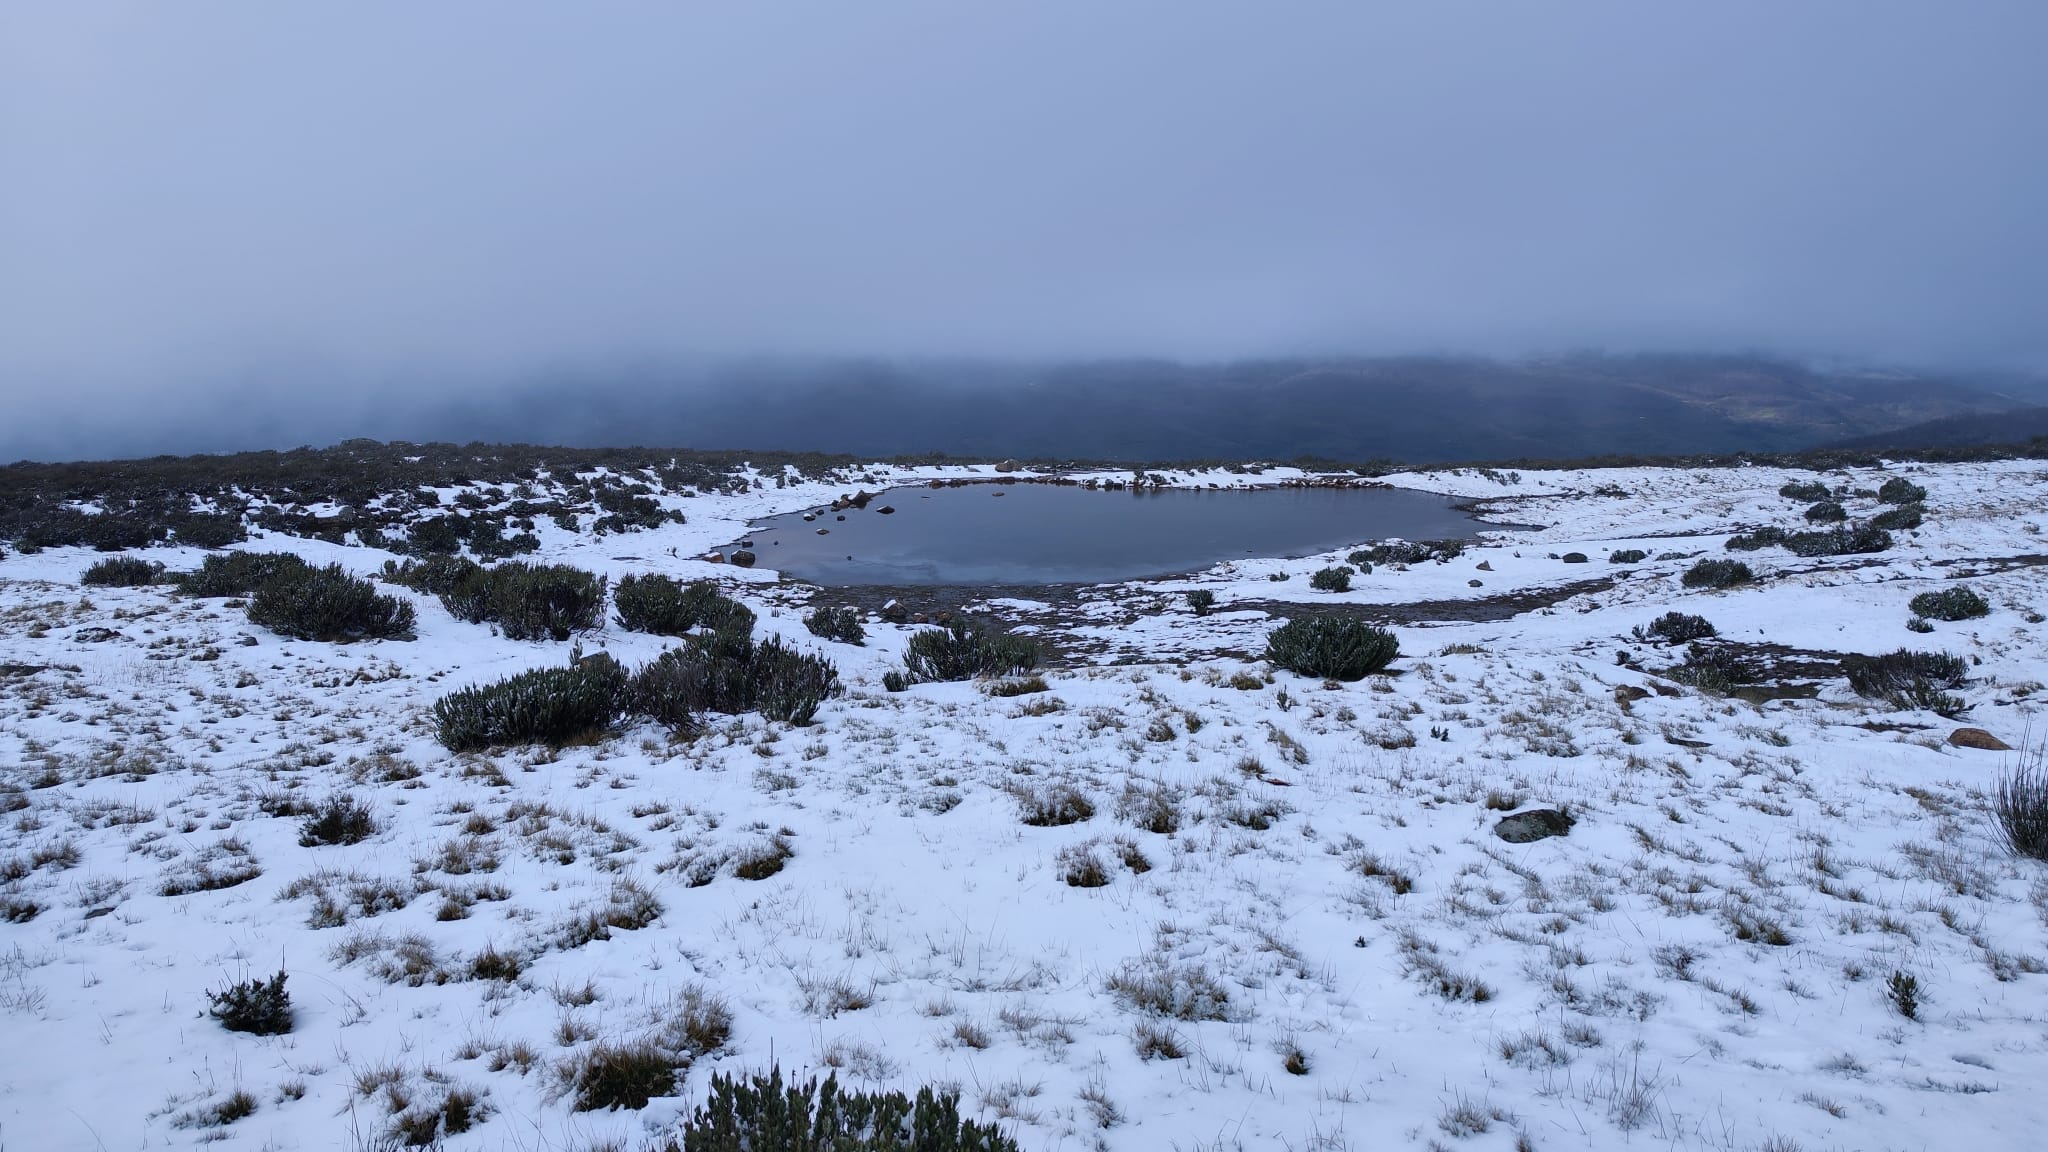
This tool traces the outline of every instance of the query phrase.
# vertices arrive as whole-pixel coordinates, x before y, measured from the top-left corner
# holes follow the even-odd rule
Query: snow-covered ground
[[[1339,557],[1233,562],[1201,575],[1103,590],[1071,612],[1016,618],[1112,644],[1117,662],[1047,670],[1049,692],[996,699],[971,682],[883,691],[911,630],[870,619],[865,647],[816,640],[799,620],[809,589],[694,557],[738,537],[746,521],[882,484],[988,470],[867,468],[860,479],[665,499],[688,523],[600,539],[542,524],[542,557],[607,572],[716,577],[757,610],[760,630],[830,654],[848,688],[806,728],[724,717],[687,741],[647,725],[587,746],[453,756],[435,744],[428,707],[449,689],[567,660],[569,644],[509,642],[417,595],[417,640],[336,645],[281,640],[227,605],[154,588],[80,588],[92,552],[64,548],[0,559],[0,896],[24,921],[0,924],[0,1147],[12,1152],[196,1145],[257,1149],[370,1148],[401,1117],[467,1090],[486,1117],[446,1147],[636,1151],[655,1142],[720,1070],[828,1071],[860,1087],[944,1083],[1031,1149],[1386,1148],[2026,1149],[2048,1141],[2048,871],[2002,851],[1985,796],[2018,754],[1949,746],[1959,723],[2022,746],[2048,667],[2039,607],[2048,570],[2011,559],[2047,552],[2048,466],[2013,462],[1826,474],[1863,489],[1900,474],[1929,489],[1927,524],[1881,555],[1805,560],[1778,549],[1740,554],[1764,579],[1729,593],[1685,591],[1677,575],[1743,527],[1805,527],[1777,469],[1417,472],[1391,483],[1488,500],[1527,531],[1497,534],[1450,563],[1379,567],[1340,595],[1311,591],[1306,575]],[[1706,616],[1728,637],[1827,653],[1943,648],[1973,661],[1960,721],[1856,697],[1839,678],[1762,705],[1674,686],[1654,675],[1682,653],[1632,641],[1630,630],[1673,608]],[[1304,679],[1221,651],[1257,652],[1274,619],[1245,601],[1381,604],[1492,599],[1600,577],[1614,583],[1504,620],[1404,623],[1392,673],[1347,686]],[[734,1013],[730,1042],[642,1112],[573,1112],[558,1068],[593,1045],[659,1029],[694,991],[723,999]],[[231,1034],[207,1017],[207,990],[283,968],[299,1018],[287,1036]],[[347,791],[374,808],[380,830],[354,846],[301,847],[290,805]],[[1992,601],[1989,617],[1908,632],[1908,598],[1963,576]],[[1505,811],[1554,805],[1577,817],[1569,835],[1516,846],[1492,834]],[[270,535],[247,543],[375,573],[389,554]],[[1056,788],[1086,796],[1094,815],[1063,827],[1025,825],[1024,807]],[[653,921],[580,943],[588,913],[652,896]],[[580,639],[636,665],[665,642],[612,628]],[[1269,483],[1292,475],[1171,474],[1176,484]],[[1918,981],[1917,1019],[1886,995],[1894,972]],[[793,852],[767,879],[741,879],[738,861]],[[224,1126],[206,1115],[240,1090],[256,1108]],[[516,960],[516,978],[475,978],[478,954]],[[1093,858],[1109,882],[1075,888],[1064,877]],[[1197,619],[1179,593],[1215,591],[1216,614]],[[197,550],[142,554],[187,569]]]

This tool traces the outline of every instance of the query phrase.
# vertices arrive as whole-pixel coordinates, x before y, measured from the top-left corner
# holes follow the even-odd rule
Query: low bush
[[[1775,527],[1765,527],[1750,533],[1731,536],[1724,546],[1728,551],[1754,551],[1783,544],[1788,535],[1784,529]]]
[[[1214,592],[1208,589],[1193,589],[1185,593],[1186,603],[1196,616],[1207,616],[1213,609],[1217,599]]]
[[[1611,564],[1628,564],[1639,563],[1647,558],[1647,553],[1640,549],[1625,549],[1612,552],[1608,559]]]
[[[1266,658],[1275,665],[1304,676],[1353,682],[1383,670],[1399,655],[1398,640],[1391,632],[1355,619],[1319,616],[1295,618],[1269,634]]]
[[[299,839],[300,846],[345,845],[358,843],[376,833],[374,814],[351,795],[342,793],[332,797],[304,818]]]
[[[565,1069],[575,1090],[572,1109],[579,1112],[613,1108],[643,1109],[652,1098],[675,1095],[678,1077],[692,1062],[688,1056],[667,1051],[649,1041],[619,1044],[601,1042],[571,1061]],[[798,1148],[802,1145],[791,1143],[785,1147]]]
[[[567,565],[541,565],[511,560],[491,568],[477,568],[464,574],[440,597],[452,615],[472,623],[494,622],[506,638],[517,640],[546,638],[564,642],[574,633],[597,628],[602,620],[607,582],[604,577]]]
[[[249,980],[236,983],[219,992],[208,992],[211,1016],[227,1030],[262,1035],[288,1034],[293,1028],[294,1015],[285,986],[288,974],[280,969],[269,981]]]
[[[1400,564],[1415,564],[1430,560],[1446,562],[1463,554],[1467,545],[1464,540],[1448,539],[1415,542],[1397,541],[1386,541],[1350,553],[1347,559],[1351,564],[1367,572],[1372,565],[1393,563]]]
[[[708,1100],[683,1123],[679,1143],[672,1139],[665,1152],[893,1152],[1022,1152],[1018,1143],[997,1129],[960,1116],[957,1091],[920,1087],[914,1099],[901,1092],[847,1092],[830,1076],[823,1082],[783,1082],[778,1068],[741,1078],[713,1075]]]
[[[860,611],[852,607],[837,607],[819,606],[806,615],[804,623],[811,633],[822,638],[857,645],[864,643],[865,634]]]
[[[695,725],[697,715],[708,712],[735,714],[758,711],[766,718],[801,726],[810,723],[822,703],[840,690],[836,668],[824,657],[790,648],[777,637],[757,643],[747,636],[731,630],[689,635],[681,647],[668,651],[642,668],[634,678],[629,699],[631,709],[679,732]]]
[[[324,568],[282,569],[258,587],[246,609],[250,622],[295,639],[339,642],[370,638],[410,638],[415,624],[415,611],[411,602],[379,593],[372,582],[350,575],[337,563]]]
[[[1041,648],[1035,639],[997,631],[986,623],[959,616],[940,627],[920,630],[912,635],[904,655],[906,680],[915,683],[966,680],[981,676],[998,676],[1031,671],[1041,662]]]
[[[1667,670],[1665,675],[1674,681],[1712,692],[1726,692],[1741,685],[1754,682],[1760,677],[1754,664],[1733,649],[1718,646],[1710,647],[1695,642],[1689,647],[1686,661]]]
[[[2013,770],[2000,776],[1993,788],[1992,809],[2005,844],[2013,853],[2048,862],[2048,772],[2043,771],[2041,750],[2037,749],[2031,752],[2023,752],[2020,762]]]
[[[1344,592],[1349,591],[1353,569],[1342,566],[1334,566],[1321,569],[1311,575],[1310,584],[1313,589],[1321,591]]]
[[[250,596],[273,578],[311,571],[311,566],[295,554],[236,551],[206,557],[199,569],[174,576],[172,580],[181,591],[204,598]]]
[[[186,546],[213,549],[221,548],[247,540],[247,533],[239,516],[196,514],[175,522],[173,528],[174,542]]]
[[[1844,659],[1843,668],[1852,689],[1864,697],[1886,700],[1895,709],[1906,711],[1925,710],[1952,718],[1965,708],[1965,700],[1947,692],[1966,683],[1968,666],[1962,658],[1950,654],[1914,651],[1903,649],[1875,657],[1852,655]]]
[[[1901,477],[1893,477],[1880,486],[1877,492],[1877,497],[1881,502],[1898,505],[1918,503],[1924,502],[1927,494],[1925,489]]]
[[[1960,585],[1949,589],[1918,594],[1909,601],[1909,608],[1918,617],[1949,622],[1982,617],[1989,614],[1991,607],[1986,599],[1969,587]]]
[[[1748,583],[1755,579],[1754,572],[1743,562],[1719,559],[1704,559],[1697,562],[1683,574],[1681,580],[1683,587],[1695,589],[1724,589]]]
[[[627,676],[614,659],[600,656],[568,667],[536,669],[492,684],[458,690],[436,702],[433,709],[440,742],[454,752],[510,744],[543,743],[557,746],[610,725],[620,716],[627,689]]]
[[[164,571],[163,565],[133,557],[119,556],[99,561],[89,567],[80,577],[80,584],[90,586],[130,587],[151,585],[161,579]]]
[[[1833,494],[1826,484],[1816,481],[1803,483],[1790,481],[1779,489],[1779,494],[1785,498],[1808,503],[1830,499]]]
[[[619,624],[628,630],[681,637],[700,627],[721,631],[737,631],[750,634],[754,625],[754,613],[743,604],[720,593],[717,585],[708,579],[682,583],[662,574],[623,577],[614,595],[614,606]]]
[[[1871,518],[1867,523],[1874,528],[1885,530],[1908,530],[1920,528],[1924,521],[1924,505],[1918,502],[1901,505],[1881,512]]]
[[[1840,503],[1829,500],[1814,503],[1804,511],[1804,518],[1810,523],[1838,523],[1847,519],[1847,512]]]
[[[1889,532],[1866,523],[1821,531],[1790,534],[1782,542],[1786,549],[1801,557],[1819,557],[1871,553],[1883,551],[1891,547],[1894,542]]]
[[[1634,638],[1642,642],[1685,643],[1717,635],[1717,628],[1702,616],[1673,611],[1664,614],[1647,625],[1637,626],[1633,631]]]
[[[442,596],[452,591],[466,580],[474,579],[486,570],[481,565],[465,557],[445,554],[429,554],[419,560],[386,561],[382,575],[386,581],[399,584],[424,594]]]

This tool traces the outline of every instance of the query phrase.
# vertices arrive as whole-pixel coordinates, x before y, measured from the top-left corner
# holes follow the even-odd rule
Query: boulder
[[[755,553],[744,549],[734,551],[730,559],[731,564],[742,567],[752,567],[756,561]]]
[[[726,559],[725,555],[719,551],[712,551],[705,556],[706,560],[711,563],[724,563]]]
[[[1476,570],[1483,571],[1493,571],[1490,561],[1482,560],[1476,566]]]
[[[891,506],[886,505],[877,510],[880,515],[891,515],[895,513],[895,509]]]
[[[1475,588],[1482,587],[1483,583],[1481,580],[1474,578],[1468,580],[1468,586]]]
[[[1018,461],[1011,459],[1006,459],[995,465],[995,471],[999,473],[1013,473],[1019,471],[1021,466]]]
[[[1952,732],[1948,739],[1950,746],[1997,751],[2010,751],[2010,746],[1986,730],[1973,727],[1961,727]]]
[[[1495,826],[1494,835],[1511,844],[1529,843],[1552,837],[1566,836],[1575,821],[1567,812],[1551,809],[1536,809],[1503,817]]]
[[[1573,564],[1582,564],[1590,562],[1586,553],[1573,551],[1565,554],[1561,557],[1562,563]]]
[[[1613,695],[1618,704],[1626,705],[1636,700],[1644,699],[1651,695],[1649,691],[1636,686],[1623,684],[1615,687]]]

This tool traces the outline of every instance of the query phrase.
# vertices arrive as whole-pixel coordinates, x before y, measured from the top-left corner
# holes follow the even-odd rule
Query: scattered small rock
[[[1483,582],[1476,578],[1468,579],[1468,586],[1476,588],[1483,586]]]
[[[1482,560],[1476,566],[1476,570],[1483,571],[1493,571],[1490,561]]]
[[[1614,690],[1614,698],[1618,704],[1627,704],[1637,700],[1644,699],[1652,694],[1647,690],[1633,685],[1617,685]]]
[[[1586,553],[1573,551],[1565,554],[1561,557],[1562,563],[1573,564],[1581,564],[1590,562]]]
[[[894,515],[895,509],[891,506],[885,505],[877,510],[879,515]]]
[[[716,564],[725,562],[726,558],[722,552],[718,551],[712,551],[705,556],[706,561]]]
[[[1552,837],[1567,836],[1574,820],[1567,812],[1551,809],[1537,809],[1510,815],[1501,819],[1495,826],[1494,835],[1511,844],[1529,843]]]
[[[742,567],[752,567],[756,561],[756,557],[753,552],[743,549],[734,552],[729,560],[732,564]]]
[[[1985,750],[2002,751],[2010,750],[2010,746],[1986,730],[1973,727],[1961,727],[1952,732],[1948,739],[1948,743],[1953,746]]]
[[[1018,461],[1011,459],[1006,459],[995,465],[995,471],[999,473],[1013,473],[1019,471],[1021,466]]]

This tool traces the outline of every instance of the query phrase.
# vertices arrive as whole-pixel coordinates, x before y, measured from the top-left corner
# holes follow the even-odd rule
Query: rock
[[[1530,843],[1552,837],[1567,836],[1575,820],[1566,812],[1550,809],[1536,809],[1510,815],[1501,819],[1495,826],[1494,835],[1511,844]]]
[[[118,639],[126,639],[125,635],[117,631],[102,627],[89,627],[76,632],[72,638],[75,642],[92,643],[102,643]]]
[[[1476,588],[1483,586],[1483,582],[1478,579],[1474,578],[1468,580],[1468,586]]]
[[[1481,571],[1493,571],[1490,561],[1482,560],[1476,566],[1476,570]]]
[[[1013,473],[1019,471],[1021,466],[1018,461],[1011,459],[1006,459],[995,465],[995,471],[999,473]]]
[[[1947,741],[1952,746],[1985,750],[2002,751],[2010,750],[2010,746],[1984,729],[1964,726],[1953,731]]]
[[[1589,562],[1588,556],[1584,553],[1575,551],[1564,554],[1561,558],[1562,562],[1570,564],[1581,564]]]
[[[991,494],[996,497],[1001,497],[1005,495],[1005,492],[998,490]]]
[[[842,514],[835,517],[836,521],[845,521],[846,517]]]
[[[1648,690],[1630,685],[1616,685],[1613,695],[1617,703],[1625,705],[1634,701],[1646,698],[1652,694]]]
[[[877,510],[880,515],[893,515],[896,510],[891,506],[886,505]]]
[[[742,549],[734,552],[729,560],[732,564],[742,567],[752,567],[756,561],[756,555],[751,551]]]
[[[826,528],[819,528],[815,530],[817,535],[828,535],[830,530]]]
[[[1664,740],[1670,745],[1697,749],[1711,747],[1708,742],[1695,739],[1666,735]]]
[[[721,552],[717,551],[712,551],[705,556],[706,560],[711,563],[724,563],[726,559],[725,555]]]

